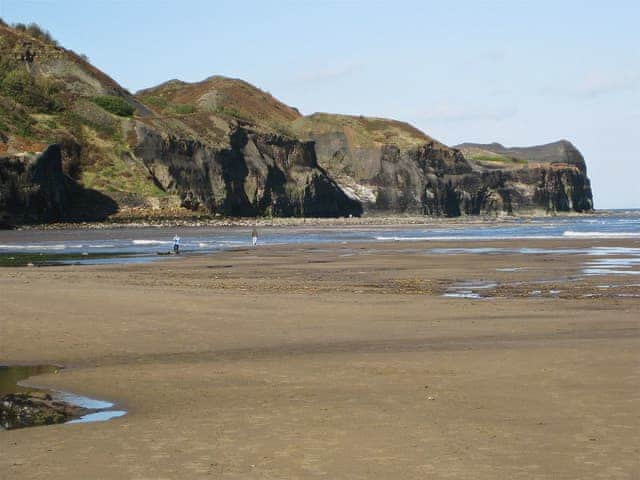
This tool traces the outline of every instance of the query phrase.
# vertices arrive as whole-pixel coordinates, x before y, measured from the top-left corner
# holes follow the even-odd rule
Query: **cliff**
[[[495,185],[504,191],[503,200],[507,200],[506,206],[508,211],[513,212],[535,209],[543,210],[547,212],[587,212],[593,210],[593,199],[585,161],[580,152],[568,140],[561,140],[553,143],[530,147],[505,147],[498,143],[486,144],[465,143],[456,146],[482,175],[488,185]]]
[[[203,208],[207,211],[230,216],[302,216],[319,217],[359,215],[363,212],[360,204],[347,196],[317,163],[313,144],[271,133],[257,132],[246,127],[236,126],[230,132],[228,144],[222,147],[214,147],[195,139],[163,135],[143,124],[136,126],[137,141],[134,150],[136,157],[142,160],[157,184],[163,191],[179,195],[182,206],[192,209]]]
[[[61,149],[59,145],[52,145],[39,155],[27,154],[12,156],[0,156],[0,228],[6,228],[18,224],[74,220],[96,221],[103,220],[116,211],[117,207],[115,202],[97,192],[85,189],[63,173]]]
[[[279,216],[344,216],[362,214],[362,205],[347,196],[317,163],[314,146],[289,135],[284,125],[300,116],[298,112],[244,82],[216,76],[196,84],[172,81],[134,96],[112,79],[89,64],[85,58],[26,32],[0,25],[0,133],[0,154],[14,155],[30,151],[45,151],[50,144],[60,145],[63,173],[85,188],[99,192],[117,204],[121,214],[142,209],[167,216],[182,215],[189,211],[234,216],[274,215]],[[72,216],[65,203],[52,199],[51,204],[58,207],[39,214],[30,211],[16,219],[40,218],[44,221],[68,219]]]
[[[583,157],[573,145],[566,141],[533,147],[507,149],[498,144],[485,145],[463,144],[451,149],[407,124],[391,120],[326,114],[315,114],[296,120],[293,124],[298,134],[315,142],[319,161],[345,190],[360,201],[368,211],[400,212],[444,216],[475,215],[473,214],[580,212],[590,211],[593,207],[591,190]]]
[[[346,216],[372,212],[407,213],[454,216],[464,214],[539,211],[587,211],[593,207],[585,163],[578,151],[567,142],[526,149],[508,149],[497,144],[485,145],[465,144],[452,149],[408,124],[392,120],[327,114],[301,115],[299,111],[242,80],[216,76],[194,83],[172,80],[134,95],[90,64],[85,57],[60,47],[47,36],[0,24],[0,153],[3,164],[4,211],[16,222],[53,221],[153,214],[169,216],[196,214],[235,216]],[[52,184],[44,184],[34,172],[47,164]],[[59,156],[60,170],[47,160]]]

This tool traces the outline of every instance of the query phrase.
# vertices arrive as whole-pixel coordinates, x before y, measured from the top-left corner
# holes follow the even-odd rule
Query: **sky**
[[[92,62],[132,92],[176,78],[186,81],[198,81],[215,74],[245,79],[307,115],[318,111],[394,118],[409,122],[449,146],[467,141],[486,143],[496,141],[508,146],[528,146],[566,139],[574,143],[586,158],[596,208],[640,208],[640,131],[640,1],[545,1],[519,1],[301,0],[243,1],[209,0],[0,0],[0,17],[9,22],[35,22],[48,29],[63,46],[88,56]]]

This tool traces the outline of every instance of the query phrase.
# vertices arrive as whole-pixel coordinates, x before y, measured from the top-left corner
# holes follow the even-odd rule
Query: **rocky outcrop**
[[[70,183],[62,171],[60,146],[55,145],[50,147],[40,155],[24,155],[0,158],[0,218],[5,223],[17,222],[24,223],[41,221],[46,222],[53,221],[64,217],[71,207],[71,190]]]
[[[45,392],[35,391],[35,392],[7,394],[0,399],[0,429],[7,430],[28,427],[64,423],[68,421],[96,411],[80,407],[56,400]]]
[[[197,140],[165,135],[143,124],[138,124],[136,130],[138,142],[134,150],[136,156],[142,160],[158,185],[165,191],[179,195],[183,206],[191,209],[204,208],[210,212],[230,216],[300,216],[335,217],[362,214],[362,208],[359,202],[347,196],[317,163],[313,143],[303,142],[279,134],[258,132],[239,126],[230,132],[227,146],[221,148],[208,145]]]
[[[446,173],[447,169],[439,170],[426,167],[422,176],[418,173],[421,169],[403,167],[388,169],[383,178],[375,206],[384,210],[420,213],[428,215],[456,217],[462,215],[572,212],[587,212],[593,209],[592,195],[589,180],[585,172],[573,165],[526,165],[516,169],[501,169],[481,170],[468,165],[469,171],[464,173]],[[394,195],[389,202],[389,192]]]
[[[40,154],[31,154],[0,157],[0,227],[6,228],[16,224],[84,220],[99,220],[116,211],[117,207],[113,201],[97,192],[84,189],[63,173],[61,149],[60,145],[52,145]]]
[[[589,181],[585,174],[575,167],[540,166],[528,167],[517,169],[483,171],[462,175],[438,177],[427,183],[424,200],[425,214],[450,216],[488,214],[548,213],[563,212],[587,212],[593,209]]]
[[[422,146],[402,151],[396,145],[384,145],[381,149],[381,157],[380,168],[369,182],[375,186],[377,193],[376,200],[372,207],[378,210],[394,212],[427,213],[429,209],[428,204],[429,196],[428,189],[431,184],[438,184],[443,177],[466,174],[471,172],[471,168],[462,155],[452,150],[444,148],[434,142],[430,142]],[[432,210],[432,214],[440,213],[440,208]]]
[[[318,128],[318,120],[305,133],[315,141],[320,164],[325,167],[347,193],[361,201],[368,212],[406,213],[453,217],[462,215],[572,212],[585,212],[593,209],[592,193],[583,157],[575,147],[566,141],[536,147],[508,149],[498,144],[485,145],[463,144],[463,150],[448,147],[427,137],[411,136],[412,144],[405,138],[405,145],[382,143],[366,133],[372,129],[367,123],[358,132],[357,127],[363,123],[351,123],[346,127],[323,114],[324,125]],[[470,145],[472,149],[468,158],[463,152]]]
[[[475,170],[481,173],[483,185],[492,192],[499,192],[499,198],[502,202],[502,210],[511,213],[537,211],[549,213],[562,212],[587,212],[593,210],[593,198],[585,161],[578,149],[565,139],[548,144],[529,147],[505,147],[498,143],[486,144],[462,144],[455,147],[462,151]]]

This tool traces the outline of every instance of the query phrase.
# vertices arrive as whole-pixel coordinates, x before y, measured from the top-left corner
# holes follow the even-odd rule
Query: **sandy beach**
[[[112,401],[128,415],[103,423],[47,426],[0,432],[0,479],[293,479],[297,478],[402,479],[448,478],[465,479],[631,479],[640,477],[640,275],[583,275],[591,259],[581,248],[640,247],[640,240],[533,240],[472,242],[389,242],[373,244],[272,246],[166,260],[140,265],[69,266],[41,268],[7,268],[0,270],[0,362],[6,364],[54,364],[66,367],[61,373],[34,377],[32,384]],[[432,250],[468,247],[500,249],[495,254]],[[481,298],[444,296],[470,290]],[[516,252],[520,247],[539,249],[535,255]],[[558,253],[557,249],[576,249],[578,253]]]

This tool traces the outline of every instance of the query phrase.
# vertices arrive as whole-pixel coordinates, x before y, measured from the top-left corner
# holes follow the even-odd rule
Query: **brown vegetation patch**
[[[175,80],[163,84],[156,87],[138,92],[139,98],[164,113],[169,112],[177,106],[191,106],[200,111],[212,112],[219,115],[246,121],[250,123],[279,129],[286,128],[287,124],[301,116],[297,110],[284,104],[276,99],[269,93],[261,90],[241,80],[215,76],[196,83],[188,83]]]

